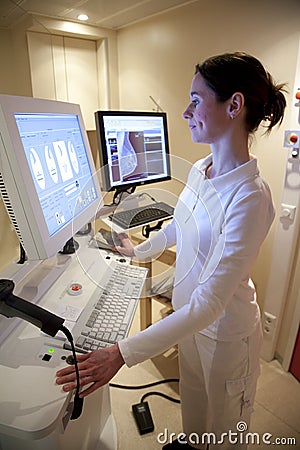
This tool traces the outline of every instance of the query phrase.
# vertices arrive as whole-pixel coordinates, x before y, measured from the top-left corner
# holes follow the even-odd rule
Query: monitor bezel
[[[118,191],[127,190],[140,186],[171,180],[170,150],[168,129],[167,116],[166,112],[123,110],[100,110],[95,112],[96,131],[98,144],[98,150],[101,170],[102,190],[109,192],[114,190]],[[167,174],[154,179],[125,182],[123,182],[117,185],[112,184],[110,178],[108,168],[108,152],[105,134],[104,118],[105,116],[142,117],[161,117],[163,121],[163,128],[165,147],[166,160]]]

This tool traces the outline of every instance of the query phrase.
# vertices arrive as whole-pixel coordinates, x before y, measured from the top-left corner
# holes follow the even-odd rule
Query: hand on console
[[[77,355],[80,381],[80,388],[88,385],[90,386],[81,391],[79,396],[82,398],[85,397],[110,381],[111,379],[119,370],[124,365],[124,361],[117,344],[101,350],[96,350],[86,354]],[[76,389],[76,380],[75,367],[72,365],[60,370],[56,374],[56,383],[59,385],[63,385],[62,389],[66,392]]]

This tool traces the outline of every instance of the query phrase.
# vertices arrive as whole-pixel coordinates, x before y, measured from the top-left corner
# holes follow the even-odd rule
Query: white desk
[[[67,364],[62,359],[71,353],[62,348],[63,341],[43,335],[37,327],[20,320],[18,325],[1,346],[0,351],[0,450],[117,450],[116,426],[112,415],[108,385],[103,387],[85,399],[83,412],[80,418],[74,421],[68,421],[72,410],[72,394],[63,393],[60,386],[55,384],[55,372]],[[80,250],[71,257],[71,263],[60,277],[43,296],[38,305],[57,314],[57,306],[62,305],[74,305],[83,308],[96,286],[94,281],[100,278],[110,260],[104,259],[108,252],[86,247],[87,238],[76,238],[80,243]],[[84,288],[79,296],[72,296],[67,292],[70,282],[80,282]],[[51,361],[43,361],[42,357],[49,349],[53,349]],[[0,278],[6,278],[1,273]]]

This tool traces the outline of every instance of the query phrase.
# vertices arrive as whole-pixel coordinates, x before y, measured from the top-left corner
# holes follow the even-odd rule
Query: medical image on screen
[[[32,114],[16,113],[15,118],[34,184],[49,232],[51,236],[91,204],[98,197],[92,176],[91,170],[77,115],[69,114]]]
[[[165,149],[162,130],[156,127],[143,130],[136,129],[123,131],[113,130],[108,130],[106,135],[108,156],[112,184],[129,183],[137,181],[141,182],[150,178],[158,176],[166,172],[166,161],[164,149]]]

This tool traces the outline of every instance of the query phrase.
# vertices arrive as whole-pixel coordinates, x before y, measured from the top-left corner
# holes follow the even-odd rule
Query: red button
[[[68,289],[68,293],[71,295],[77,295],[81,293],[82,291],[82,285],[79,283],[71,283]]]
[[[77,285],[73,285],[72,288],[72,290],[77,291],[81,289],[81,286]]]
[[[297,143],[298,139],[298,136],[295,134],[291,134],[289,137],[290,142],[294,144]]]

